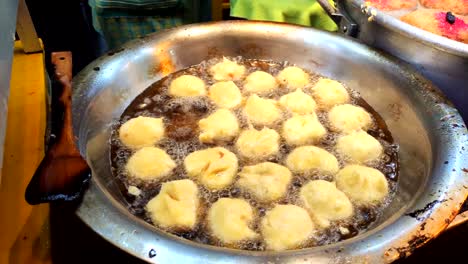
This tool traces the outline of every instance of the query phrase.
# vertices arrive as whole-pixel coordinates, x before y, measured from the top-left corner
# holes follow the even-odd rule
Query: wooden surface
[[[45,204],[33,207],[27,204],[24,198],[24,191],[30,179],[43,156],[44,150],[44,134],[46,122],[46,84],[43,53],[25,54],[22,49],[20,42],[16,42],[13,61],[9,102],[9,107],[2,174],[2,182],[0,186],[0,264],[9,263],[13,264],[20,263],[51,263],[50,255],[49,230],[49,205]]]

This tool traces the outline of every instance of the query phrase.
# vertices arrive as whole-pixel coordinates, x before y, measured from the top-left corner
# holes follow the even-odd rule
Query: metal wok
[[[77,213],[92,229],[118,247],[142,259],[156,263],[333,263],[364,261],[370,263],[390,262],[408,254],[441,232],[457,214],[468,193],[468,174],[464,171],[468,164],[466,144],[468,137],[466,127],[456,109],[448,103],[438,90],[406,64],[354,41],[340,36],[308,28],[283,24],[242,21],[230,21],[186,26],[180,27],[133,41],[91,63],[74,79],[73,108],[74,130],[81,155],[85,156],[93,172],[91,185],[85,195]],[[341,81],[350,87],[360,92],[365,100],[382,115],[400,148],[401,170],[396,197],[379,220],[373,224],[368,232],[335,244],[321,247],[280,252],[256,252],[236,250],[198,244],[163,232],[126,211],[126,203],[110,171],[109,144],[111,125],[118,118],[129,103],[148,86],[170,72],[196,64],[208,58],[222,55],[282,61],[289,61],[310,70]]]

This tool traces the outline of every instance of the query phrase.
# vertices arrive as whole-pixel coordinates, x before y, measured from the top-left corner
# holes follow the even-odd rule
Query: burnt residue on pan
[[[108,56],[112,56],[125,50],[125,48],[119,48],[114,50],[113,50],[107,53]]]
[[[434,200],[426,205],[424,208],[416,210],[405,215],[415,218],[419,221],[421,221],[425,220],[426,216],[426,213],[430,212],[435,205],[439,203],[445,202],[447,200]]]
[[[423,245],[432,238],[426,235],[416,235],[408,241],[408,245],[403,247],[398,247],[394,249],[399,253],[399,258],[403,258],[409,256],[415,250],[419,247]]]

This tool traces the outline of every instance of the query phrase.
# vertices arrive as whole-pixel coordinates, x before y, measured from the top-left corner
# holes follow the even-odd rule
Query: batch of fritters
[[[224,245],[233,247],[242,241],[262,240],[268,250],[282,250],[298,248],[312,237],[315,231],[325,229],[337,221],[345,221],[353,216],[355,208],[361,206],[377,206],[385,200],[389,192],[387,180],[382,172],[368,165],[379,160],[383,154],[383,148],[380,142],[365,131],[376,122],[365,109],[352,103],[349,91],[340,83],[334,80],[323,78],[311,84],[309,74],[299,67],[290,66],[283,69],[275,76],[263,71],[248,72],[245,67],[233,60],[224,58],[208,70],[215,83],[208,87],[202,79],[191,75],[183,75],[173,79],[168,88],[168,94],[172,97],[207,97],[217,108],[198,122],[199,129],[198,140],[209,147],[188,154],[183,162],[186,179],[171,181],[171,173],[178,164],[158,144],[165,136],[164,118],[140,116],[130,119],[120,126],[118,133],[121,143],[133,151],[125,167],[128,176],[143,181],[163,181],[160,192],[148,202],[145,208],[154,225],[169,231],[193,230],[204,216],[209,233]],[[207,208],[202,208],[199,186],[214,191],[234,186],[249,194],[258,202],[271,205],[261,218],[248,201],[241,198],[220,198]],[[286,194],[295,175],[307,176],[314,174],[328,175],[333,180],[311,179],[301,186],[295,203],[278,203]],[[330,129],[339,135],[336,141],[335,150],[346,162],[341,164],[335,155],[316,144],[329,133],[316,114],[319,110],[326,113]],[[281,140],[293,149],[284,159],[274,163],[268,159],[278,153]],[[239,109],[249,124],[249,128],[242,128],[233,109]],[[286,93],[276,100],[268,97],[276,89],[288,89]],[[247,159],[256,162],[240,168],[239,159]],[[222,147],[227,142],[232,142],[235,150]],[[285,121],[283,117],[286,111],[289,115]],[[239,88],[234,81],[244,84]],[[255,220],[258,228],[252,228]],[[207,210],[203,215],[199,210]]]
[[[409,24],[427,31],[450,39],[468,44],[468,0],[381,0],[366,0],[366,4],[384,11],[402,11],[406,13],[400,17],[401,20]]]

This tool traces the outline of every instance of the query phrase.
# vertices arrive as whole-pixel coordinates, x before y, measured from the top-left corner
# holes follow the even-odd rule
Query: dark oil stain
[[[113,56],[113,55],[121,52],[125,50],[124,48],[120,48],[115,50],[114,50],[107,53],[108,56]]]
[[[207,59],[218,57],[222,57],[223,56],[223,52],[221,51],[216,47],[210,47],[209,49],[208,47]]]
[[[426,221],[425,223],[424,221],[421,225],[420,230],[423,231],[425,230]]]
[[[96,71],[100,71],[100,67],[94,67],[93,70]]]
[[[395,248],[395,249],[399,254],[399,258],[401,258],[409,256],[413,251],[427,242],[430,238],[429,236],[423,235],[417,235],[412,238],[412,239],[408,241],[408,246]]]
[[[389,112],[391,113],[392,118],[396,121],[400,120],[402,112],[402,105],[397,103],[393,103],[388,105]]]
[[[416,210],[405,215],[415,218],[419,221],[421,221],[425,219],[424,216],[424,214],[432,209],[436,204],[446,201],[445,199],[443,200],[435,200],[427,204],[424,208]]]
[[[247,57],[262,57],[265,53],[262,47],[258,46],[257,44],[251,43],[249,44],[247,44],[240,48],[240,54]]]
[[[151,249],[148,254],[149,258],[154,258],[157,254],[155,250],[153,249]]]
[[[468,173],[468,169],[466,168],[462,168],[462,170],[463,172]]]

